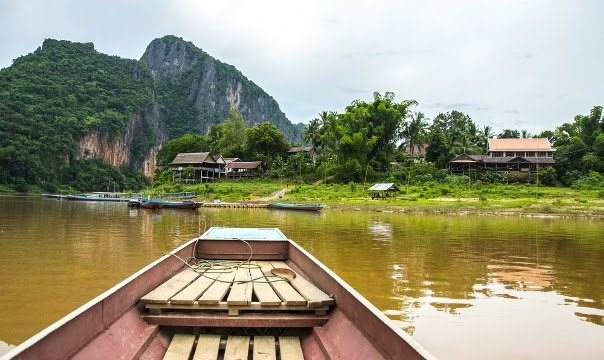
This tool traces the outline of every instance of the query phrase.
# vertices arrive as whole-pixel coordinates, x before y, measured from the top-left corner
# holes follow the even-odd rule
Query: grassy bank
[[[218,199],[222,201],[275,201],[303,203],[316,202],[326,204],[332,209],[348,209],[368,211],[384,211],[430,213],[467,213],[543,215],[604,217],[604,189],[580,190],[564,187],[541,187],[537,188],[533,185],[512,185],[496,184],[464,186],[445,184],[430,184],[403,186],[395,199],[381,200],[371,200],[370,194],[367,190],[370,184],[365,185],[356,183],[344,184],[294,184],[289,186],[282,199],[270,199],[271,194],[286,187],[285,182],[276,180],[228,180],[190,186],[165,186],[147,191],[151,194],[158,194],[163,192],[196,191],[200,200],[211,201]]]

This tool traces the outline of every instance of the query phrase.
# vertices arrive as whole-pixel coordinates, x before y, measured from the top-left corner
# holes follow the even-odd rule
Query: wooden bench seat
[[[291,282],[270,274],[273,268],[293,270],[282,261],[263,261],[241,262],[208,261],[203,264],[217,264],[210,266],[205,266],[194,270],[187,268],[174,276],[140,299],[151,315],[160,315],[163,310],[206,310],[227,311],[229,315],[236,316],[242,311],[312,311],[319,316],[325,315],[330,305],[335,304],[335,300],[298,273]]]
[[[265,360],[276,360],[278,353],[281,360],[300,360],[304,359],[300,340],[297,336],[281,336],[277,337],[269,336],[234,336],[222,337],[218,335],[203,334],[198,336],[190,334],[175,334],[172,339],[164,356],[164,359],[175,360],[179,359],[208,360],[215,360],[221,358],[225,360],[242,359]]]

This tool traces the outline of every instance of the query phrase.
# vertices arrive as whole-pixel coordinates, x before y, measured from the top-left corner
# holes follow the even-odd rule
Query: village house
[[[555,165],[554,157],[555,149],[552,147],[547,138],[529,138],[527,139],[488,139],[488,152],[484,155],[472,155],[464,153],[454,158],[448,163],[448,167],[453,174],[458,174],[471,176],[472,178],[479,179],[486,170],[516,175],[520,179],[530,180],[532,175],[540,168]]]
[[[260,173],[262,161],[245,162],[241,161],[233,161],[226,165],[227,176],[232,178],[233,177],[257,177]]]
[[[239,158],[233,157],[235,158],[224,158],[225,164],[225,174],[228,175],[228,173],[234,171],[229,167],[226,166],[233,162],[239,162],[242,160]]]
[[[310,158],[313,164],[316,164],[316,152],[313,146],[302,146],[298,147],[293,147],[287,151],[288,155],[291,155],[299,153],[307,153]]]
[[[406,157],[414,158],[414,160],[416,160],[420,162],[425,160],[426,155],[426,151],[428,147],[428,144],[415,144],[412,146],[406,146],[404,152]]]
[[[226,161],[219,155],[213,155],[208,152],[200,152],[198,153],[179,153],[170,164],[172,171],[173,181],[177,180],[177,179],[185,183],[189,183],[208,182],[220,177],[225,176],[225,169]]]

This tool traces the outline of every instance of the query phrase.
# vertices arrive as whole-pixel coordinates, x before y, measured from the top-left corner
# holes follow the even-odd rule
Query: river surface
[[[604,222],[596,220],[481,216],[442,216],[330,211],[317,214],[259,209],[201,209],[197,213],[189,211],[130,209],[124,204],[72,202],[32,197],[0,196],[0,353],[10,344],[18,344],[172,249],[199,235],[209,226],[277,227],[333,270],[388,316],[397,321],[428,350],[441,359],[481,358],[500,359],[571,358],[604,359]]]

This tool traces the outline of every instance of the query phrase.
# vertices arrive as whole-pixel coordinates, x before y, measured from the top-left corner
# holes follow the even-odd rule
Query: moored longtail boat
[[[303,249],[276,229],[211,228],[198,239],[194,239],[154,262],[5,354],[6,359],[119,358],[160,359],[164,357],[177,358],[246,358],[264,354],[266,358],[325,359],[429,359],[434,358],[408,335],[335,274]]]
[[[283,203],[273,202],[269,204],[270,208],[277,209],[292,210],[315,211],[319,211],[326,207],[324,206],[326,205],[318,204],[289,204]]]
[[[64,198],[68,200],[77,201],[91,201],[112,202],[126,202],[130,200],[130,198],[114,197],[101,197],[97,196],[81,195],[66,195]]]
[[[152,209],[159,209],[163,207],[164,205],[164,201],[160,199],[141,199],[140,202],[140,206],[141,208]]]
[[[194,210],[202,206],[203,204],[202,202],[190,201],[165,201],[164,199],[163,204],[163,208],[185,209],[190,210]]]

